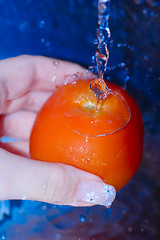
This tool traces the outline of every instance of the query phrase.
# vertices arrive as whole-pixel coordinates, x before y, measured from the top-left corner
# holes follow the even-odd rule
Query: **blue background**
[[[160,17],[160,7],[158,1],[148,0],[112,0],[110,22],[112,38],[113,42],[110,46],[110,55],[109,66],[114,66],[124,62],[129,70],[129,79],[127,89],[136,100],[142,110],[145,128],[144,154],[142,164],[138,172],[129,184],[119,191],[113,208],[109,209],[104,209],[103,207],[83,208],[74,208],[67,206],[57,206],[41,203],[26,201],[16,201],[6,202],[6,209],[9,209],[10,213],[5,215],[0,223],[0,239],[41,239],[71,239],[103,240],[110,239],[114,240],[119,239],[127,240],[134,239],[154,240],[160,238],[159,225],[160,203],[160,179],[159,175],[160,169],[159,157],[160,135],[160,98],[159,94],[160,84],[159,55],[160,33],[159,29]],[[87,67],[92,64],[92,57],[95,53],[96,46],[93,43],[96,36],[97,18],[97,1],[93,0],[67,0],[63,1],[53,0],[43,0],[39,1],[33,0],[0,0],[0,59],[2,59],[23,54],[42,55],[55,57],[79,63]],[[109,73],[113,82],[123,86],[124,78],[126,74],[125,69],[117,68]]]

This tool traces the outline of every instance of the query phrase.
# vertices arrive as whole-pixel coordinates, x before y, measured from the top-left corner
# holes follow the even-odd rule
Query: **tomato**
[[[126,184],[132,177],[138,168],[142,158],[143,140],[143,123],[141,113],[135,101],[126,91],[108,81],[107,84],[109,91],[107,98],[103,100],[99,109],[97,109],[97,100],[95,95],[89,87],[92,80],[79,80],[76,82],[67,84],[59,87],[47,101],[38,114],[33,127],[30,138],[30,154],[33,159],[52,162],[58,162],[70,165],[97,175],[103,179],[103,181],[114,186],[118,190]]]

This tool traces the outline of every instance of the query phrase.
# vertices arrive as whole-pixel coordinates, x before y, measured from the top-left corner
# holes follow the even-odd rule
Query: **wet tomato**
[[[74,166],[81,169],[97,175],[102,178],[105,182],[114,186],[117,190],[124,186],[132,177],[136,171],[141,161],[143,145],[143,125],[141,113],[135,101],[126,91],[115,85],[109,82],[107,84],[109,92],[106,99],[102,101],[101,106],[97,108],[97,98],[89,86],[92,80],[79,80],[76,82],[67,84],[57,88],[57,89],[44,105],[38,114],[33,127],[30,138],[30,154],[33,159],[52,162],[58,162]]]

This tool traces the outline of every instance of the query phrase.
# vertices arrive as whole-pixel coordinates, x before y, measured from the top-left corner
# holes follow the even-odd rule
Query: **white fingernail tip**
[[[104,183],[104,191],[106,202],[105,200],[104,206],[108,207],[111,206],[111,205],[114,200],[116,196],[116,191],[114,187],[110,185]]]
[[[97,204],[99,205],[103,205],[107,207],[109,207],[112,203],[114,200],[116,195],[116,191],[114,187],[110,185],[104,183],[93,181],[87,181],[83,180],[85,181],[81,181],[79,185],[76,193],[74,198],[74,202],[75,206],[76,204],[81,202],[85,203],[89,203],[93,205]]]

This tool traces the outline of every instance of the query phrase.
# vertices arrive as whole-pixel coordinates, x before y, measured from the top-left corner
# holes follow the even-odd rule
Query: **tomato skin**
[[[142,158],[143,142],[143,123],[140,111],[135,101],[126,91],[115,85],[109,82],[106,84],[110,89],[118,93],[127,103],[131,112],[131,119],[124,127],[115,133],[99,137],[88,137],[78,133],[66,123],[66,121],[62,112],[62,100],[67,99],[67,104],[71,109],[73,106],[73,98],[69,97],[72,95],[72,87],[64,86],[59,87],[57,90],[44,105],[38,114],[31,133],[30,140],[30,154],[33,159],[42,160],[42,161],[59,162],[74,166],[97,175],[103,179],[106,183],[114,186],[118,190],[124,186],[132,177],[138,168]],[[91,80],[84,80],[79,82],[78,89],[82,89],[84,93],[88,91]],[[80,129],[85,127],[80,125]]]

